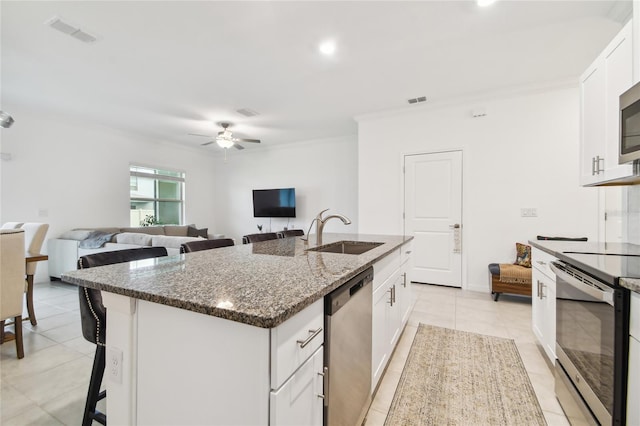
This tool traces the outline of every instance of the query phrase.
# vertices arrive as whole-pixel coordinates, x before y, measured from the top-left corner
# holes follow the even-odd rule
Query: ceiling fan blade
[[[214,136],[208,135],[198,134],[192,133],[188,133],[188,135],[192,136],[196,136],[203,137],[211,138]]]
[[[206,146],[214,143],[214,141],[211,141],[203,143],[202,142],[201,146]]]
[[[234,143],[233,147],[239,150],[241,150],[245,149],[244,147],[236,143]]]
[[[242,142],[257,143],[261,143],[261,141],[257,139],[250,139],[238,138],[237,140]]]

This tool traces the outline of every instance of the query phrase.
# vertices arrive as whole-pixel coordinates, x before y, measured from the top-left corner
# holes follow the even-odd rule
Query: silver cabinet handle
[[[455,224],[453,225],[449,225],[449,228],[452,229],[459,229],[461,227],[460,224]]]
[[[604,172],[604,158],[605,157],[601,158],[598,156],[596,157],[597,161],[596,168],[596,173],[599,174],[602,172]],[[602,167],[600,167],[600,163],[602,162]]]
[[[536,262],[540,265],[546,265],[547,263],[543,261],[540,261],[540,260]]]
[[[297,340],[297,342],[300,346],[300,348],[304,348],[305,347],[322,331],[322,327],[321,327],[316,330],[309,330],[309,333],[312,333],[307,339],[303,340]]]
[[[405,253],[408,255],[412,253],[412,251],[411,250],[407,250]]]
[[[402,284],[405,289],[407,285],[407,274],[405,271],[403,274],[403,282]]]
[[[596,158],[594,157],[592,157],[592,175],[593,177],[596,173],[596,165],[595,167],[596,162]]]

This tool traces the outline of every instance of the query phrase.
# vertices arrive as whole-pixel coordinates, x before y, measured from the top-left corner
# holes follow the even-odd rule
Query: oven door
[[[614,402],[615,318],[615,290],[607,285],[560,262],[553,262],[552,268],[556,275],[556,349],[560,368],[557,374],[565,373],[564,386],[569,386],[568,379],[599,423],[603,425],[612,425]],[[570,404],[566,399],[572,392],[565,392],[556,394],[565,411],[571,411],[568,407],[574,407],[581,402],[574,397]]]

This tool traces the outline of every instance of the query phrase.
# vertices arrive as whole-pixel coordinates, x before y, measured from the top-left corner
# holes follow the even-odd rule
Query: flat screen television
[[[254,217],[287,218],[292,218],[296,216],[295,188],[282,188],[280,189],[269,189],[253,190],[253,197]]]

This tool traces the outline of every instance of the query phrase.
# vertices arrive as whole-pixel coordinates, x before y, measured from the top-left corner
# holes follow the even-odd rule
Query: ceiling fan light
[[[225,148],[225,149],[229,148],[234,145],[234,142],[232,140],[224,138],[218,138],[217,137],[216,142],[221,148]]]

